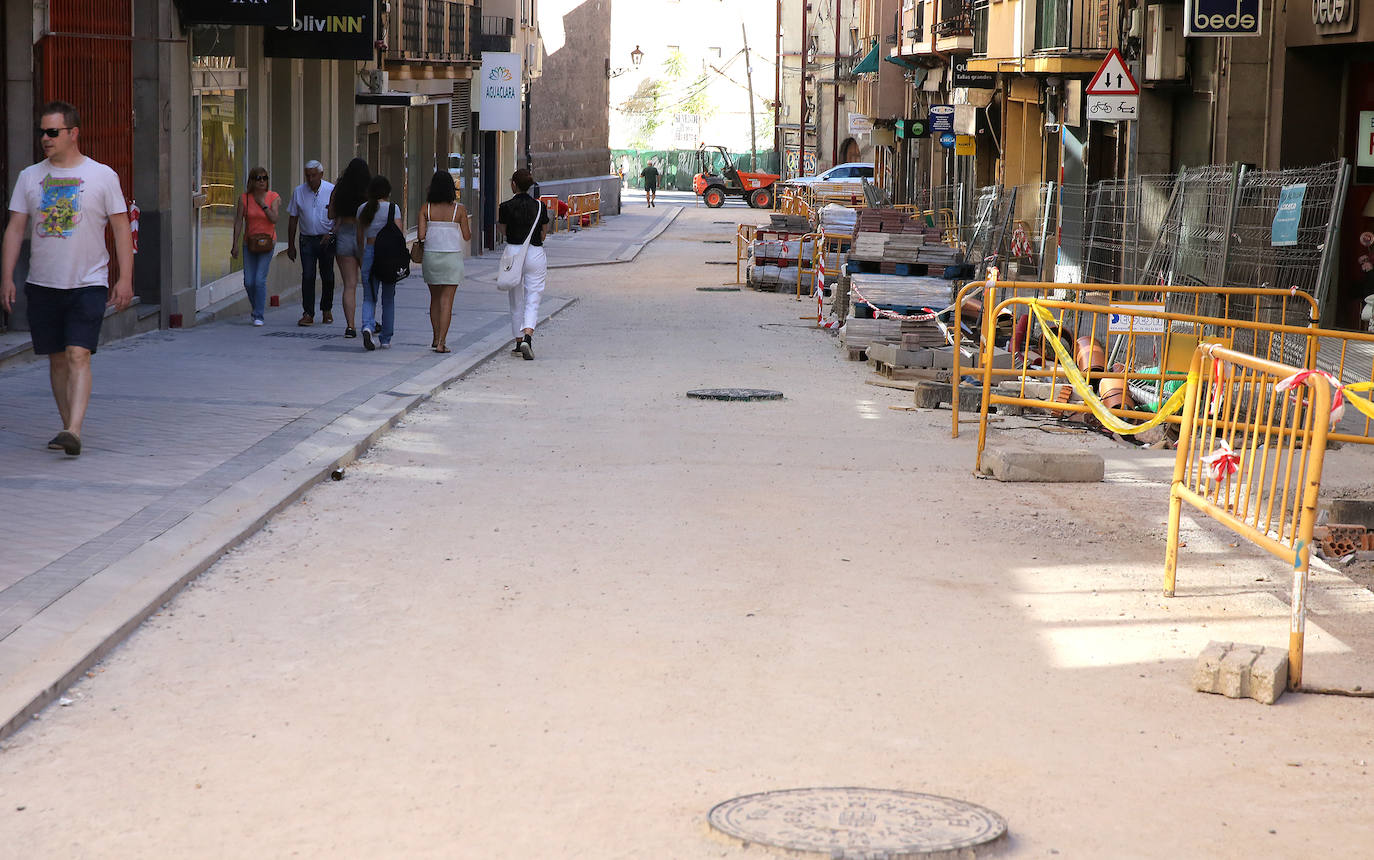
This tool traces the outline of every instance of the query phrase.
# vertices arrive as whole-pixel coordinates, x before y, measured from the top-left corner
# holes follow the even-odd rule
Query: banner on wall
[[[480,106],[480,131],[518,131],[521,127],[522,87],[523,76],[522,55],[518,53],[492,52],[483,52],[479,76]]]
[[[374,58],[374,0],[295,0],[295,16],[289,26],[267,27],[264,31],[264,52],[267,57],[348,60],[369,60]]]

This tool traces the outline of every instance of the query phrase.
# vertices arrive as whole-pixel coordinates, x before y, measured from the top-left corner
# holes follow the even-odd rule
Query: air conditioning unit
[[[1186,57],[1186,45],[1182,21],[1183,5],[1153,5],[1146,8],[1147,17],[1144,74],[1146,81],[1181,81],[1185,79],[1187,70]]]

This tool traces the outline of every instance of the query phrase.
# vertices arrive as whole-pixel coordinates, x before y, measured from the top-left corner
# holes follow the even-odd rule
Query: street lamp
[[[624,68],[611,69],[610,59],[606,58],[606,77],[609,79],[618,77],[630,71],[630,69]],[[641,64],[644,54],[637,44],[635,48],[630,55],[633,68],[638,68]]]

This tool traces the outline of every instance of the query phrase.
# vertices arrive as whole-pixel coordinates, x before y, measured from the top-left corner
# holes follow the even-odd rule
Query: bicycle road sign
[[[1112,49],[1094,75],[1085,91],[1088,120],[1110,121],[1133,120],[1138,118],[1140,88],[1117,49]]]
[[[1118,50],[1114,48],[1108,54],[1084,91],[1087,96],[1139,96],[1140,87],[1126,66],[1122,57]]]

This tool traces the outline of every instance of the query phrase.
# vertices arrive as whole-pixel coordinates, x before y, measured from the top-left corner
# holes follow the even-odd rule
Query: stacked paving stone
[[[1236,643],[1211,641],[1197,660],[1193,681],[1197,691],[1221,694],[1231,698],[1250,698],[1265,704],[1273,704],[1285,691],[1288,679],[1288,655],[1286,650]]]
[[[774,230],[796,232],[808,232],[811,227],[810,219],[805,215],[786,214],[770,214],[770,229]]]

